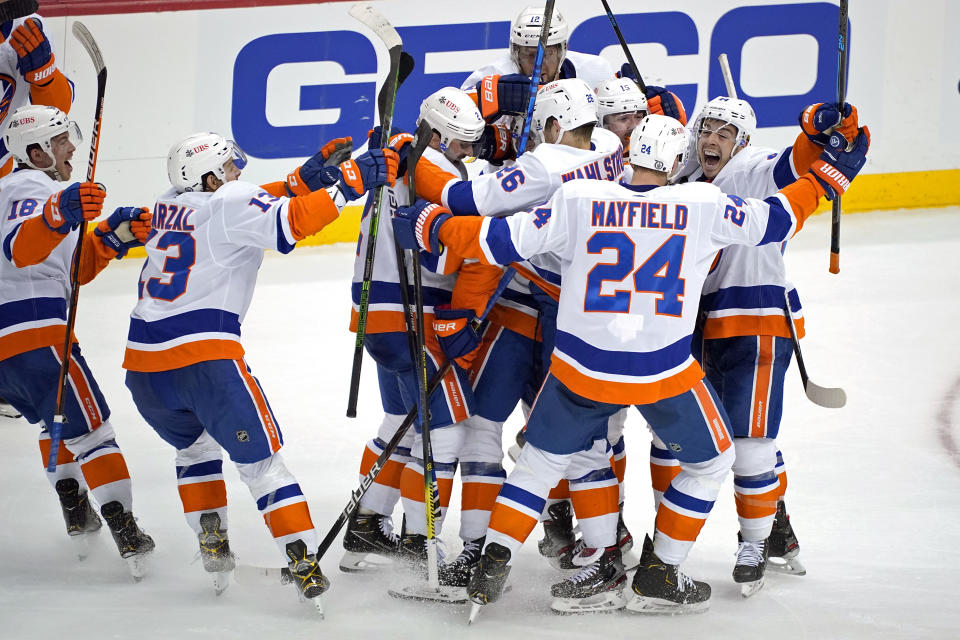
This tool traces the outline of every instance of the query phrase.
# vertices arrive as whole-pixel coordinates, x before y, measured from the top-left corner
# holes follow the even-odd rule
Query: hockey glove
[[[488,122],[494,120],[502,115],[526,115],[530,97],[530,78],[520,74],[494,75],[484,77],[476,86],[478,106],[482,116]]]
[[[445,355],[466,370],[470,369],[481,341],[481,337],[474,323],[475,315],[474,311],[469,309],[452,309],[447,305],[441,305],[434,308],[433,330],[437,337],[438,342]]]
[[[48,227],[52,230],[65,235],[73,228],[82,222],[96,219],[101,213],[106,192],[102,185],[97,183],[86,182],[82,183],[74,183],[65,189],[50,196],[44,205],[43,218]]]
[[[107,247],[115,251],[117,259],[123,258],[130,248],[144,245],[152,228],[151,214],[146,207],[119,207],[105,220],[100,222],[95,229],[94,232]]]
[[[343,162],[350,159],[353,149],[352,137],[333,139],[326,144],[300,167],[287,176],[287,186],[294,195],[306,195],[302,188],[304,186],[311,192],[335,185],[340,179],[339,165]]]
[[[825,190],[827,199],[832,200],[846,191],[854,177],[859,173],[865,163],[866,156],[870,143],[870,133],[868,127],[863,127],[860,131],[849,150],[847,150],[847,140],[838,133],[833,133],[830,137],[828,143],[819,159],[812,164],[810,171]]]
[[[406,161],[410,150],[412,149],[413,135],[402,131],[398,129],[393,129],[392,134],[388,142],[387,146],[391,148],[398,153],[398,166],[397,177],[402,177],[406,172]],[[379,125],[373,128],[369,133],[368,149],[377,149],[381,148],[382,129]]]
[[[848,140],[852,140],[857,136],[858,124],[857,108],[849,103],[844,103],[843,118],[834,103],[818,103],[809,106],[802,112],[799,118],[801,128],[810,140],[822,147],[826,146],[834,130],[838,131]]]
[[[28,83],[43,85],[48,83],[55,70],[54,58],[49,41],[43,32],[40,21],[35,18],[29,18],[12,32],[10,39],[10,43],[18,57],[17,64],[18,69]]]
[[[636,82],[638,81],[633,70],[632,66],[628,63],[623,63],[619,71],[614,75],[618,78],[627,78]]]
[[[423,199],[418,199],[415,204],[397,209],[392,220],[395,238],[402,249],[418,250],[423,249],[438,256],[443,248],[439,241],[439,230],[443,223],[452,216],[451,212],[446,208]]]
[[[480,138],[474,145],[474,152],[477,158],[484,160],[499,163],[513,155],[514,150],[511,141],[511,129],[501,123],[486,125]]]
[[[398,163],[397,153],[391,149],[371,149],[355,159],[344,162],[340,164],[341,179],[337,186],[347,201],[359,199],[367,191],[383,184],[393,184],[396,178]]]
[[[653,114],[660,114],[675,118],[685,126],[687,123],[687,116],[681,101],[675,94],[660,86],[647,85],[645,95],[647,99],[648,113]]]

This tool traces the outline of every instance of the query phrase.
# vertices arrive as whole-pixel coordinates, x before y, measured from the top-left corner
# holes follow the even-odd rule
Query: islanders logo
[[[0,74],[0,123],[5,120],[9,112],[12,100],[14,96],[16,88],[16,80],[10,76],[5,74]]]

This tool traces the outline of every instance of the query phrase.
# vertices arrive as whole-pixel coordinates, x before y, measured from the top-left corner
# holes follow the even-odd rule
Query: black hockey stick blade
[[[399,62],[398,75],[398,89],[412,72],[415,67],[415,62],[413,57],[405,51],[401,51]]]

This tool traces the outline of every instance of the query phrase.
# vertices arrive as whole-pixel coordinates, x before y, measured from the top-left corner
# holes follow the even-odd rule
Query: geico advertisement
[[[647,80],[663,78],[668,88],[680,97],[692,118],[695,107],[726,91],[717,56],[727,53],[738,92],[755,107],[759,128],[795,127],[799,113],[810,103],[835,99],[838,74],[838,6],[828,2],[800,2],[747,6],[732,2],[685,3],[698,9],[649,11],[650,2],[615,2],[617,21]],[[296,29],[306,25],[288,22],[290,31],[262,33],[241,45],[232,64],[231,133],[248,154],[262,158],[299,158],[315,153],[318,141],[348,134],[362,141],[376,120],[376,92],[390,65],[383,43],[358,22],[347,28]],[[412,131],[422,98],[445,85],[460,86],[472,70],[503,54],[509,46],[509,24],[526,3],[498,3],[503,19],[464,21],[467,13],[476,14],[476,8],[464,3],[440,3],[430,12],[428,24],[408,24],[412,14],[395,2],[376,5],[394,23],[406,50],[414,58],[415,68],[398,92],[395,125]],[[617,69],[626,60],[609,20],[599,3],[557,2],[557,6],[570,26],[569,50],[602,55]],[[850,32],[850,60],[857,58],[857,24],[852,20]],[[346,14],[350,3],[324,4],[324,11]]]

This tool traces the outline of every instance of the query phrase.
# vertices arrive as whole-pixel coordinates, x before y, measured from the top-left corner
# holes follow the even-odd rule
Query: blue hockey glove
[[[502,115],[526,115],[530,97],[530,78],[520,74],[486,76],[476,84],[478,107],[483,118],[489,122],[496,119]]]
[[[397,208],[392,220],[395,238],[402,249],[418,250],[422,249],[437,255],[442,253],[442,246],[439,240],[439,229],[446,220],[452,217],[451,212],[446,208],[419,198],[414,205]]]
[[[686,127],[687,119],[686,113],[681,101],[676,95],[662,87],[650,85],[647,85],[645,95],[647,99],[648,113],[653,114],[660,114],[675,118]]]
[[[124,257],[130,248],[144,245],[152,228],[152,217],[150,211],[145,207],[118,207],[107,219],[100,222],[95,229],[94,232],[106,246],[117,253],[116,259]]]
[[[870,133],[868,127],[863,127],[860,131],[849,150],[847,150],[847,140],[839,133],[832,134],[820,158],[813,163],[810,170],[826,192],[826,197],[831,200],[844,193],[854,178],[865,164],[866,156],[870,143]]]
[[[396,178],[398,165],[398,155],[391,148],[370,150],[355,159],[344,162],[340,165],[341,178],[338,187],[347,201],[359,199],[367,191],[383,184],[393,184]]]
[[[465,369],[470,369],[475,355],[482,338],[474,327],[475,312],[470,309],[451,309],[448,304],[434,307],[433,329],[441,348],[446,356]]]

